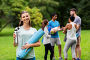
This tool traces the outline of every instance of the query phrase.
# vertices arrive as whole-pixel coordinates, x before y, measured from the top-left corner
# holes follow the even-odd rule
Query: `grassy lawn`
[[[13,47],[13,33],[14,29],[12,28],[6,28],[1,32],[0,33],[0,60],[16,60],[16,47]],[[81,58],[83,60],[90,60],[90,45],[89,42],[90,44],[89,38],[90,40],[90,36],[89,33],[90,35],[90,30],[82,30],[81,35],[81,47],[82,51]],[[45,51],[44,53],[45,50],[43,45],[42,42],[40,47],[36,47],[35,50],[36,60],[44,60],[44,55]],[[63,42],[64,36],[65,35],[61,32],[59,32],[61,42],[62,46],[62,56],[64,60],[64,58],[63,49],[65,44],[64,40]],[[55,56],[56,60],[58,60],[58,48],[59,47],[55,46]],[[68,60],[71,60],[71,49],[69,49],[68,54]],[[49,60],[50,52],[48,54],[48,60]]]

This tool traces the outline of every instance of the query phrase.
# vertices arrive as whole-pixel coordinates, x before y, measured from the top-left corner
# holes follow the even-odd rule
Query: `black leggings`
[[[45,53],[44,60],[47,60],[47,58],[48,51],[49,49],[51,54],[50,55],[50,60],[52,60],[54,52],[50,43],[48,44],[43,45],[45,46]]]

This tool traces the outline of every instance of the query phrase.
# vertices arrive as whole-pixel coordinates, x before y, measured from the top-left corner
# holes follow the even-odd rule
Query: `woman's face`
[[[30,15],[27,13],[25,13],[21,15],[21,20],[22,20],[24,24],[29,24],[30,19]]]

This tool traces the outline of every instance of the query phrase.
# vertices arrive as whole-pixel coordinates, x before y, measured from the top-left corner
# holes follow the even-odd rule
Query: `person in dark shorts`
[[[47,60],[48,51],[50,50],[50,54],[51,52],[50,56],[50,60],[52,60],[53,56],[54,53],[52,48],[50,39],[51,35],[49,34],[48,27],[48,20],[46,19],[44,19],[42,23],[42,29],[44,30],[45,34],[43,36],[43,43],[45,47],[45,53],[44,60]]]
[[[75,8],[71,8],[73,9],[70,9],[70,15],[72,16],[73,15],[75,17],[74,22],[75,23],[77,24],[79,29],[77,31],[76,36],[77,34],[77,38],[76,51],[76,60],[81,60],[81,50],[80,46],[81,34],[81,19],[78,15],[77,17],[77,10]],[[78,58],[78,56],[79,56],[79,57]]]

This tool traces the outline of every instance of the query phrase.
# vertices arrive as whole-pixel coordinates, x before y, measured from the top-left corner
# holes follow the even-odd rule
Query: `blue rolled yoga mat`
[[[40,29],[28,41],[29,44],[32,44],[35,43],[40,40],[39,40],[44,35],[44,31],[42,29]],[[31,51],[32,47],[30,48],[26,51],[26,49],[22,50],[18,53],[19,58],[24,58],[29,53],[29,51]],[[25,52],[26,51],[26,52]]]

